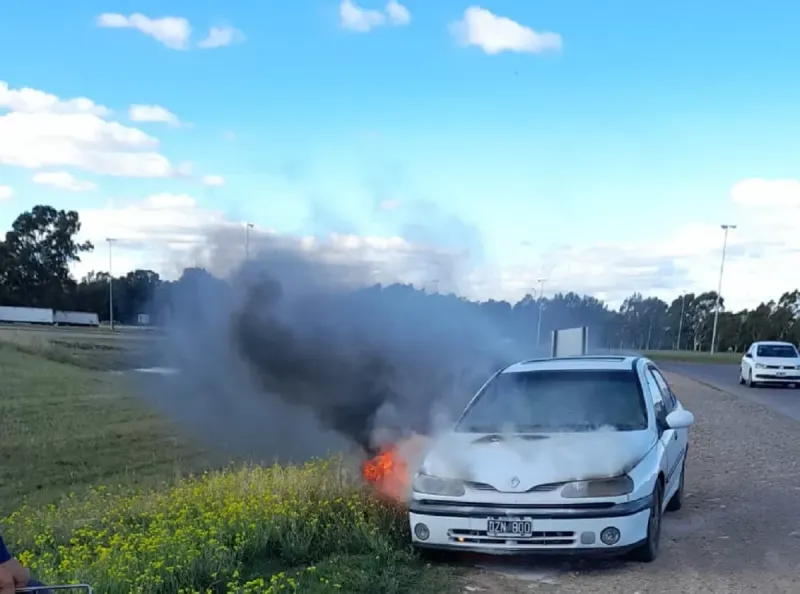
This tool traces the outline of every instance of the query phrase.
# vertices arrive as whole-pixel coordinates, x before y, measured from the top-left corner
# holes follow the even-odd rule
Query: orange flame
[[[410,485],[409,471],[407,462],[400,453],[397,446],[392,445],[364,463],[362,467],[362,474],[365,480],[373,485],[380,494],[396,501],[402,501],[406,498]]]
[[[365,480],[372,485],[381,496],[386,497],[394,501],[403,503],[407,502],[411,494],[412,483],[414,474],[421,463],[430,441],[429,437],[419,434],[413,434],[405,438],[382,448],[380,452],[362,465],[362,475]]]

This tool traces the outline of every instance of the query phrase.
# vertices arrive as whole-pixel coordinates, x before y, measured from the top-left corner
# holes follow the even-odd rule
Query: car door
[[[678,429],[666,428],[663,436],[668,458],[667,487],[667,493],[671,493],[673,488],[679,484],[680,474],[688,443],[688,428]],[[657,367],[651,364],[648,368],[658,386],[663,401],[664,419],[667,415],[681,406],[666,379]]]
[[[749,376],[750,370],[754,363],[755,349],[756,349],[755,345],[751,345],[745,353],[742,358],[740,368],[740,376],[742,380],[746,380]]]
[[[663,455],[661,463],[661,470],[664,472],[665,476],[669,474],[671,468],[670,455],[670,444],[673,439],[674,431],[666,428],[666,410],[661,389],[649,365],[644,367],[644,374],[648,391],[654,410],[658,431],[658,438],[663,448]],[[668,494],[670,487],[668,483],[666,487]]]

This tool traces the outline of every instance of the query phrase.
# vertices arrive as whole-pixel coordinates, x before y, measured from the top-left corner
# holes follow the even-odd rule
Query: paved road
[[[697,418],[691,433],[691,447],[687,469],[687,494],[684,509],[666,516],[660,557],[653,564],[640,564],[621,561],[564,561],[490,562],[484,571],[472,574],[463,591],[490,594],[511,594],[555,592],[562,594],[672,594],[679,592],[686,594],[798,594],[800,588],[800,423],[756,402],[708,387],[684,377],[667,373],[677,394]],[[728,377],[721,371],[718,379]]]
[[[759,403],[796,420],[800,421],[800,389],[784,387],[769,387],[749,388],[738,383],[739,369],[738,365],[722,364],[667,362],[659,362],[659,366],[666,371],[674,372]]]

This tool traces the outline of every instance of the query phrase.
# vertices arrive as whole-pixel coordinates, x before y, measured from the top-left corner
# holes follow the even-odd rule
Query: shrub
[[[398,505],[381,500],[347,472],[339,459],[315,460],[300,466],[249,467],[210,473],[184,480],[165,490],[92,489],[85,497],[71,495],[59,504],[40,508],[25,506],[4,521],[3,532],[16,547],[17,555],[37,578],[51,584],[89,582],[100,593],[276,592],[281,591],[407,592],[405,580],[413,580],[419,568],[410,549],[406,514]],[[374,589],[378,581],[384,589]]]

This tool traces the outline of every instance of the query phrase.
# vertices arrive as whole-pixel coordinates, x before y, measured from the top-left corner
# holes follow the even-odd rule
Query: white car
[[[659,552],[662,512],[680,509],[683,500],[689,429],[695,417],[681,405],[659,369],[648,358],[632,356],[582,356],[525,361],[511,365],[492,376],[474,397],[452,429],[434,442],[414,478],[409,514],[413,544],[418,547],[497,553],[632,553],[635,558],[649,563]]]
[[[800,354],[795,346],[789,342],[767,341],[754,342],[743,356],[741,360],[739,380],[739,384],[745,384],[749,387],[755,387],[759,384],[780,385],[794,384],[795,387],[800,387]]]

